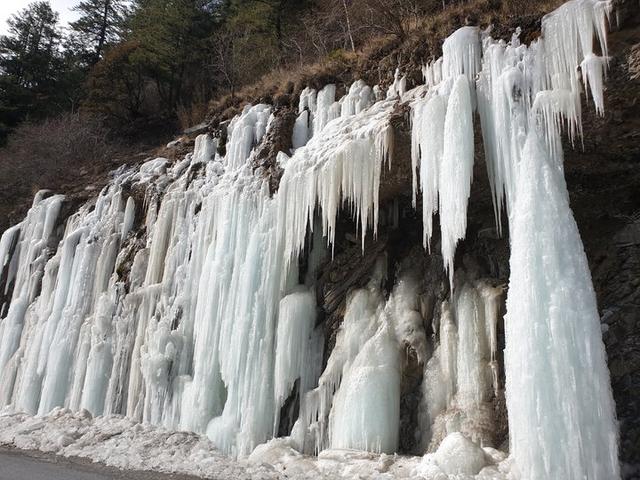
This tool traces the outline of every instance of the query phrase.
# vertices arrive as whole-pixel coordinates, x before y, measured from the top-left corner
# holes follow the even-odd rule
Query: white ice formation
[[[62,196],[39,192],[25,220],[4,233],[0,242],[0,403],[21,412],[64,418],[85,410],[95,416],[123,415],[128,422],[204,434],[224,453],[290,466],[302,473],[343,462],[345,478],[364,467],[427,478],[531,479],[548,478],[601,480],[619,478],[616,424],[593,287],[564,183],[561,134],[579,141],[581,130],[581,90],[587,91],[599,114],[605,109],[603,92],[608,56],[605,32],[610,3],[596,0],[572,0],[543,19],[541,38],[529,45],[497,40],[469,25],[452,34],[444,43],[443,56],[424,67],[425,84],[408,92],[399,71],[386,97],[359,80],[337,101],[335,85],[303,90],[292,137],[293,151],[277,155],[284,172],[274,195],[259,168],[254,171],[253,152],[270,128],[274,113],[269,105],[248,106],[229,125],[225,156],[219,155],[218,140],[206,135],[197,138],[194,152],[178,163],[160,158],[118,172],[97,198],[64,219]],[[364,252],[367,234],[377,235],[380,213],[380,188],[384,172],[394,162],[391,115],[401,101],[411,102],[414,206],[421,197],[425,247],[430,249],[434,213],[439,212],[441,252],[450,283],[448,298],[425,300],[422,273],[405,267],[387,293],[385,259],[381,255],[368,284],[349,293],[331,352],[317,316],[316,270],[336,245],[339,212],[351,215]],[[456,274],[455,251],[466,234],[468,201],[474,172],[474,116],[478,111],[498,230],[502,229],[505,210],[512,253],[505,328],[506,346],[503,364],[498,340],[504,286]],[[428,455],[412,461],[355,451],[395,454],[400,446],[402,382],[412,368],[422,375],[417,442]],[[505,368],[510,458],[499,450],[494,400],[505,393],[500,364]]]

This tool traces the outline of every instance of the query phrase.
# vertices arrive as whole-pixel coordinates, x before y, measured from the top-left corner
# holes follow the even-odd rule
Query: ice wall
[[[217,140],[205,134],[197,138],[194,152],[173,165],[159,157],[136,168],[119,171],[97,198],[68,219],[57,251],[49,261],[49,248],[57,245],[51,233],[63,198],[38,196],[24,223],[6,232],[0,244],[5,293],[16,286],[1,325],[2,401],[26,412],[44,414],[61,405],[76,411],[83,408],[95,415],[114,413],[173,429],[186,429],[207,434],[221,450],[243,456],[278,432],[281,410],[296,386],[299,398],[316,385],[322,360],[321,335],[315,327],[314,269],[322,258],[326,240],[316,235],[305,281],[298,278],[297,257],[307,243],[307,233],[316,223],[314,211],[318,202],[322,210],[316,229],[331,236],[341,204],[349,201],[364,233],[377,213],[376,198],[382,164],[386,161],[390,134],[387,119],[395,102],[384,102],[371,108],[374,93],[362,82],[356,82],[342,100],[334,102],[335,86],[301,97],[310,116],[310,142],[298,148],[293,158],[284,158],[285,174],[280,195],[271,198],[267,183],[252,171],[251,153],[270,127],[271,109],[265,105],[248,106],[230,124],[226,156],[216,155]],[[298,194],[312,184],[318,189],[307,196]]]
[[[64,198],[40,193],[25,220],[5,233],[0,241],[0,404],[41,415],[61,406],[98,415],[118,414],[163,427],[206,433],[218,448],[242,457],[290,426],[283,416],[299,410],[289,441],[303,452],[317,453],[327,449],[356,449],[395,454],[399,444],[401,390],[410,359],[422,374],[419,441],[424,451],[435,451],[444,439],[440,471],[466,473],[477,468],[457,468],[452,450],[481,452],[469,442],[496,447],[494,401],[502,392],[498,347],[502,285],[461,276],[455,262],[457,245],[466,236],[467,212],[475,159],[473,118],[478,114],[499,231],[506,211],[512,251],[506,330],[505,370],[512,460],[523,478],[618,478],[615,418],[593,291],[582,247],[568,204],[562,164],[562,133],[577,142],[581,133],[580,91],[587,89],[598,113],[604,109],[603,88],[607,63],[605,26],[610,4],[588,0],[573,0],[543,19],[543,37],[526,47],[515,34],[510,42],[498,41],[470,26],[454,32],[444,43],[443,56],[424,67],[425,84],[409,91],[399,70],[386,96],[359,80],[337,101],[335,85],[303,90],[293,133],[293,151],[277,155],[283,171],[278,192],[272,195],[266,180],[253,169],[253,151],[266,135],[274,115],[269,105],[248,106],[229,123],[225,157],[218,154],[218,140],[204,134],[196,139],[194,152],[177,163],[159,157],[134,168],[118,170],[100,195],[65,221],[58,218]],[[323,336],[318,325],[315,270],[335,247],[338,214],[350,215],[363,251],[367,234],[377,236],[383,170],[391,165],[394,138],[390,118],[400,101],[412,106],[412,155],[414,206],[421,194],[425,248],[430,248],[434,213],[439,212],[441,251],[449,278],[448,294],[433,319],[424,314],[425,272],[400,271],[390,292],[384,291],[387,261],[382,255],[367,284],[350,292],[332,352],[322,352]],[[297,271],[302,254],[306,259],[307,272]]]

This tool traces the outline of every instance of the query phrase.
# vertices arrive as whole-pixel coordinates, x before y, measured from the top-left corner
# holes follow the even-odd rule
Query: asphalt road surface
[[[28,452],[6,449],[0,449],[0,480],[196,480],[197,477],[178,475],[171,475],[152,472],[145,472],[123,471],[81,459],[68,459],[38,452]]]

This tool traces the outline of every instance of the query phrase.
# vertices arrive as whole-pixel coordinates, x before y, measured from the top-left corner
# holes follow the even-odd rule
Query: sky
[[[7,27],[6,20],[13,14],[29,5],[34,0],[0,0],[0,34],[5,34],[7,31]],[[55,10],[60,14],[60,22],[64,25],[75,18],[75,14],[69,10],[80,0],[49,0],[52,7]]]

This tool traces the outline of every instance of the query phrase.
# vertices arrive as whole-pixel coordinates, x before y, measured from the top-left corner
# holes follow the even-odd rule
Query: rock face
[[[270,188],[272,193],[278,189],[279,181],[282,174],[282,170],[278,164],[277,157],[279,152],[289,152],[292,146],[291,140],[296,116],[295,112],[291,108],[278,108],[274,113],[273,123],[270,128],[265,141],[259,146],[254,159],[254,165],[256,169],[261,169],[262,173],[269,178],[270,184]]]

